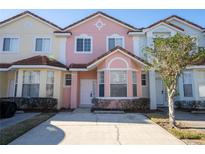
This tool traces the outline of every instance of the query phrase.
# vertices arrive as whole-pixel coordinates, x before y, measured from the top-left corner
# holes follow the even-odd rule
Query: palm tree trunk
[[[169,113],[169,117],[170,127],[174,128],[176,126],[175,117],[174,105],[173,96],[170,96],[168,93],[168,99]]]

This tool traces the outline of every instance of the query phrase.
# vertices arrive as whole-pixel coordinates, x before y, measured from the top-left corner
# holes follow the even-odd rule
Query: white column
[[[149,71],[149,83],[150,97],[150,109],[153,110],[157,109],[157,105],[156,94],[156,81],[155,72],[153,71]]]
[[[22,93],[23,79],[23,70],[18,70],[18,79],[16,80],[18,80],[17,84],[18,82],[17,87],[17,95],[15,96],[19,97],[22,97]]]
[[[46,89],[47,75],[47,70],[41,70],[40,73],[40,82],[39,93],[39,97],[46,97]]]

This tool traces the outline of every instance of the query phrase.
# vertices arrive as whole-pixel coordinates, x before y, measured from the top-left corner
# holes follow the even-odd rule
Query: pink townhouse
[[[137,31],[138,29],[106,14],[101,12],[97,12],[75,23],[64,28],[63,32],[72,34],[67,37],[66,50],[66,63],[68,71],[65,75],[65,84],[63,87],[63,106],[66,108],[72,108],[92,106],[93,100],[98,103],[101,102],[106,102],[108,108],[117,108],[120,100],[131,101],[139,99],[142,95],[141,72],[147,64],[145,61],[138,57],[133,52],[133,37],[127,34],[131,31]]]

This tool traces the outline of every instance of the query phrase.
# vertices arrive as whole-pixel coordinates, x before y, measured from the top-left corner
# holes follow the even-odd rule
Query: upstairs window
[[[108,38],[108,50],[110,50],[116,47],[117,46],[124,47],[123,43],[124,41],[123,37],[118,36],[116,37],[112,37],[112,36]]]
[[[18,48],[19,39],[17,38],[4,38],[3,41],[3,50],[1,51],[6,52],[16,52]]]
[[[86,35],[82,35],[84,36],[77,37],[76,40],[76,45],[75,49],[76,48],[75,52],[78,53],[91,53],[92,51],[92,41],[91,37],[90,37]]]
[[[50,50],[50,38],[36,38],[35,43],[35,51],[38,52],[49,52]]]

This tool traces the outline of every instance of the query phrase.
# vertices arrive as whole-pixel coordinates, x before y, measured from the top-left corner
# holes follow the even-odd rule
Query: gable
[[[106,19],[118,25],[130,30],[137,30],[137,28],[135,28],[135,27],[124,22],[117,19],[106,14],[102,12],[96,12],[96,13],[89,15],[91,16],[85,17],[85,18],[78,21],[64,28],[64,31],[70,30],[81,25],[94,19],[95,18],[99,17],[105,19]]]
[[[18,28],[19,29],[27,29],[29,28],[34,29],[34,30],[39,28],[39,30],[41,30],[40,28],[43,28],[43,30],[48,29],[50,31],[54,31],[61,30],[61,28],[47,20],[28,11],[26,11],[24,12],[12,17],[0,22],[0,31],[1,29],[5,30],[10,29],[10,30],[14,29],[14,30]]]

